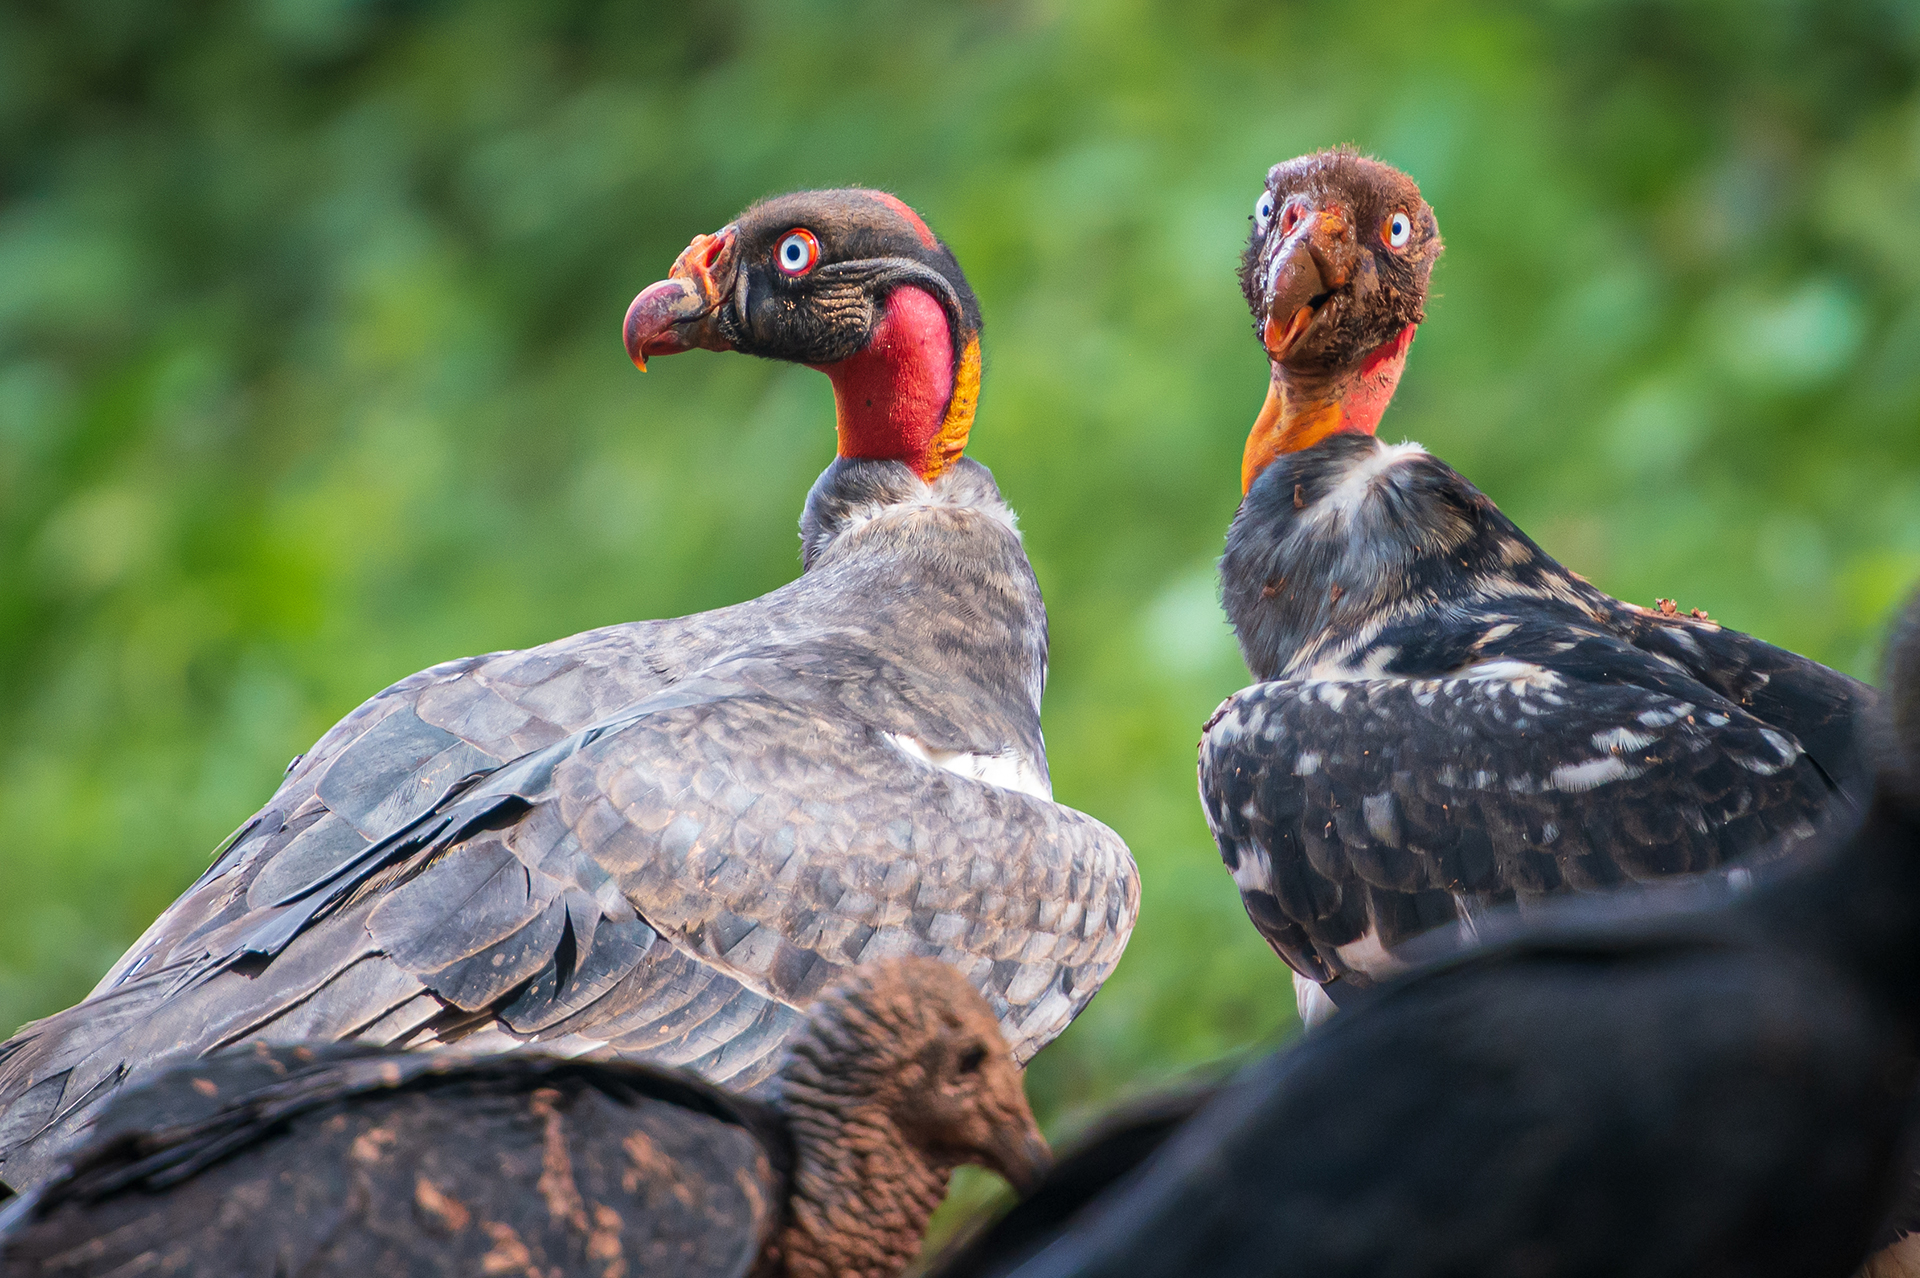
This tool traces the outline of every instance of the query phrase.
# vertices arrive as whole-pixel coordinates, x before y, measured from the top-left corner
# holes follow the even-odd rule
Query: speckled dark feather
[[[6,1273],[82,1278],[164,1255],[161,1272],[380,1274],[562,1273],[749,1274],[779,1226],[792,1161],[788,1136],[778,1112],[677,1074],[633,1065],[510,1055],[472,1061],[445,1054],[279,1048],[226,1054],[167,1074],[116,1102],[103,1135],[83,1151],[71,1172],[24,1203],[0,1240]]]
[[[1566,571],[1451,468],[1412,445],[1385,446],[1371,436],[1339,435],[1279,459],[1254,483],[1234,521],[1221,567],[1223,599],[1250,669],[1264,681],[1224,703],[1202,741],[1201,788],[1210,823],[1255,925],[1294,969],[1318,981],[1373,979],[1339,949],[1372,936],[1388,951],[1416,934],[1508,902],[1704,871],[1785,854],[1811,837],[1834,810],[1849,814],[1872,776],[1875,745],[1861,730],[1874,693],[1856,681],[1712,622],[1626,606]],[[1537,672],[1529,692],[1467,674],[1505,669]],[[1616,772],[1601,789],[1579,787],[1586,777]]]

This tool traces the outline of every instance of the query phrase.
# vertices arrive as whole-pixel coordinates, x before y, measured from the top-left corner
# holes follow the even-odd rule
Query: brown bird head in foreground
[[[980,378],[980,308],[953,255],[909,206],[885,191],[838,189],[795,193],[764,200],[715,233],[696,237],[674,264],[668,278],[646,288],[629,307],[624,329],[628,354],[644,371],[646,358],[699,348],[735,351],[817,367],[835,384],[840,457],[908,462],[929,483],[962,454],[972,425]]]
[[[1242,261],[1240,279],[1273,370],[1268,398],[1247,441],[1242,470],[1243,492],[1276,456],[1308,447],[1335,432],[1373,433],[1396,387],[1417,325],[1423,320],[1429,276],[1442,247],[1436,219],[1411,178],[1387,165],[1341,148],[1300,157],[1274,166],[1255,205],[1252,233]]]
[[[798,1162],[788,1223],[779,1243],[788,1272],[797,1275],[894,1274],[911,1261],[954,1167],[971,1163],[997,1171],[1023,1192],[1032,1188],[1051,1161],[1025,1095],[1021,1076],[982,997],[955,969],[935,960],[909,957],[865,967],[824,994],[805,1033],[794,1043],[780,1076],[780,1101],[793,1135]],[[864,1226],[848,1230],[848,1211]]]

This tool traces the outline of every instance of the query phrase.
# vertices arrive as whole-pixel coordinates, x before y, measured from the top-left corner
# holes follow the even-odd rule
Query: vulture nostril
[[[699,259],[701,265],[709,270],[717,264],[726,250],[731,246],[736,232],[729,226],[709,236],[705,236]]]

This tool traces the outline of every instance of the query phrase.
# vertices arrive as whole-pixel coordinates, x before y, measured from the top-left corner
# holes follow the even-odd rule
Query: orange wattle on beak
[[[1268,270],[1266,315],[1261,332],[1263,344],[1274,364],[1284,361],[1302,339],[1328,295],[1351,279],[1355,251],[1350,223],[1344,209],[1336,205],[1312,214],[1304,230],[1295,232],[1290,243],[1281,252]]]
[[[696,348],[728,350],[733,347],[712,322],[726,301],[734,274],[735,227],[729,226],[713,234],[697,236],[675,261],[667,278],[645,288],[630,304],[623,326],[624,345],[636,367],[645,372],[647,356],[673,354]]]
[[[1310,211],[1304,224],[1292,228],[1267,269],[1265,287],[1265,313],[1259,333],[1273,368],[1267,397],[1247,438],[1242,457],[1242,494],[1280,455],[1308,448],[1341,430],[1371,430],[1371,426],[1351,420],[1341,399],[1300,393],[1299,384],[1288,379],[1301,371],[1286,363],[1300,348],[1331,296],[1354,279],[1361,253],[1347,209],[1337,202]],[[1309,349],[1307,364],[1320,357]]]

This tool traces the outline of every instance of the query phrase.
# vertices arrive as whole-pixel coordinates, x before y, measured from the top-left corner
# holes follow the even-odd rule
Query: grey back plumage
[[[540,647],[452,661],[401,681],[353,711],[294,766],[276,794],[80,1005],[27,1027],[0,1049],[0,1175],[19,1186],[45,1177],[108,1093],[167,1058],[241,1042],[345,1039],[481,1051],[535,1042],[558,1054],[597,1052],[685,1067],[737,1089],[765,1081],[809,998],[852,964],[900,953],[934,954],[966,973],[985,993],[1021,1061],[1063,1030],[1117,962],[1138,905],[1137,878],[1125,845],[1099,822],[1051,802],[1038,717],[1046,648],[1044,609],[1011,519],[984,467],[963,460],[929,485],[897,462],[839,462],[824,475],[807,503],[804,576],[762,598],[696,616],[607,627]]]

